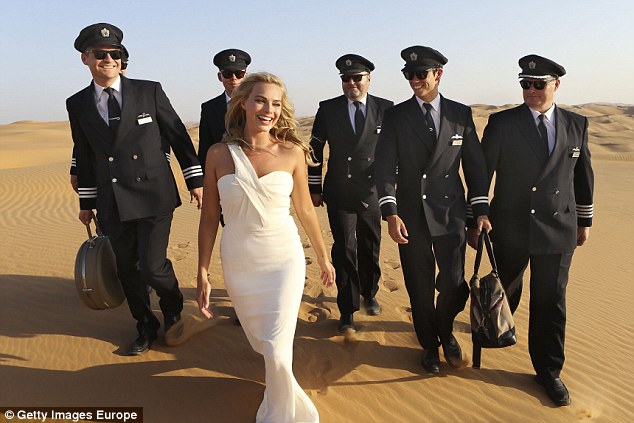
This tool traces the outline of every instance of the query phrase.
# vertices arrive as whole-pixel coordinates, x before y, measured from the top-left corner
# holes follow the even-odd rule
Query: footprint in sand
[[[579,420],[585,419],[589,419],[593,418],[593,416],[592,411],[585,409],[584,409],[577,413],[577,416]]]
[[[168,250],[167,255],[170,260],[174,261],[178,261],[182,260],[187,257],[188,253],[187,251],[183,251],[189,247],[189,242],[185,242],[187,243],[181,243],[174,247],[170,247]]]
[[[396,282],[397,281],[395,281],[391,279],[385,279],[382,286],[388,291],[390,292],[394,292],[399,290],[399,288]]]
[[[398,311],[402,319],[407,322],[412,322],[412,311],[411,307],[397,307],[397,311]]]
[[[303,248],[306,249],[310,248],[311,244],[310,246],[310,243],[307,242],[303,242],[302,245]]]
[[[312,264],[312,259],[308,257],[305,257],[306,265],[308,265]]]
[[[399,269],[401,266],[400,262],[396,260],[390,259],[389,260],[385,260],[385,263],[392,269]]]
[[[164,340],[166,345],[171,346],[177,346],[184,343],[193,336],[217,324],[221,320],[217,317],[210,319],[205,318],[205,317],[193,314],[187,314],[182,317],[180,321],[176,323],[165,333]]]

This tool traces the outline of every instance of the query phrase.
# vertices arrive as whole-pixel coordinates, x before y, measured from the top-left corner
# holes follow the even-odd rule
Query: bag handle
[[[102,236],[103,234],[98,223],[98,220],[95,214],[91,210],[91,220],[94,221],[95,225],[96,231],[97,236]],[[88,238],[89,240],[93,238],[92,231],[91,233],[90,223],[89,223],[85,225],[87,230]]]
[[[489,235],[487,230],[483,228],[479,237],[478,242],[477,252],[474,267],[474,274],[478,274],[479,268],[481,261],[483,253],[483,243],[486,247],[490,263],[492,267],[493,272],[498,273],[497,266],[492,246]]]

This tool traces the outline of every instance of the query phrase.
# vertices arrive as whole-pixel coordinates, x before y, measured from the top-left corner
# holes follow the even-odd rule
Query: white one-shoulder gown
[[[274,171],[259,178],[243,150],[238,145],[228,145],[235,165],[235,173],[223,176],[217,181],[225,225],[223,229],[220,247],[224,281],[243,329],[253,349],[264,356],[266,386],[263,400],[257,412],[256,422],[278,423],[291,422],[319,422],[318,413],[314,405],[296,381],[292,371],[294,334],[304,285],[306,268],[304,254],[296,226],[289,210],[293,179],[291,174],[285,171]]]

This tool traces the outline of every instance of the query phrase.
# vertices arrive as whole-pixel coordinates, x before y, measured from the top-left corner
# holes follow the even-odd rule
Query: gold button
[[[533,208],[531,211],[531,214],[535,214],[535,210]]]
[[[353,176],[350,174],[348,174],[347,177],[350,178]]]
[[[422,195],[422,198],[425,199],[426,199],[426,195]]]
[[[113,157],[109,157],[108,159],[111,163],[112,161],[113,163],[114,159]]]
[[[135,161],[138,157],[136,154],[132,156],[132,157]]]
[[[350,157],[349,156],[347,160],[350,161],[353,159]]]
[[[537,189],[536,187],[532,187],[532,191],[534,192],[538,190]]]
[[[117,178],[112,178],[112,182],[115,183],[117,182]]]
[[[422,176],[423,179],[426,179],[427,177],[426,173],[425,175],[424,173]]]

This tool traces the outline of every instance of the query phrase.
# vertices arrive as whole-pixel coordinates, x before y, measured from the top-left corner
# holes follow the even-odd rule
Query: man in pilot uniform
[[[560,376],[564,361],[564,345],[566,316],[565,297],[570,265],[575,247],[583,245],[588,238],[593,216],[593,173],[588,146],[588,120],[584,117],[555,106],[554,97],[566,69],[549,59],[536,55],[529,55],[518,60],[521,71],[519,75],[524,101],[520,106],[491,115],[484,132],[482,144],[487,164],[489,180],[496,174],[494,194],[491,204],[492,240],[500,277],[506,291],[512,312],[517,309],[522,291],[524,272],[530,262],[529,352],[536,375],[536,379],[556,405],[563,406],[570,404],[570,395]]]
[[[225,132],[225,117],[227,110],[227,106],[234,89],[238,87],[246,75],[246,70],[251,61],[250,54],[238,49],[227,49],[216,54],[213,59],[213,63],[218,67],[217,79],[223,84],[225,91],[218,96],[206,102],[201,105],[201,117],[199,127],[199,141],[198,156],[204,173],[207,152],[211,145],[220,142]]]
[[[454,318],[463,308],[470,292],[464,277],[466,225],[489,229],[487,186],[485,162],[469,107],[445,98],[439,94],[439,85],[447,59],[439,52],[429,47],[411,46],[400,53],[406,64],[402,71],[414,93],[413,97],[395,106],[386,112],[376,151],[376,167],[377,189],[382,215],[388,222],[388,228],[391,238],[398,243],[405,284],[410,298],[414,328],[420,344],[424,350],[421,362],[424,369],[431,373],[438,373],[440,369],[438,346],[442,345],[446,361],[451,367],[462,368],[468,364],[469,357],[461,348],[452,332]],[[462,179],[459,172],[461,164],[469,193],[467,205]],[[434,304],[435,290],[439,296]],[[436,265],[439,273],[435,277]]]
[[[163,314],[165,332],[179,321],[183,305],[183,299],[171,264],[166,255],[173,212],[181,203],[177,187],[162,145],[162,138],[171,146],[179,162],[192,199],[201,207],[203,174],[192,143],[181,120],[173,109],[160,84],[156,82],[128,79],[120,75],[123,55],[121,41],[124,33],[115,26],[104,22],[84,27],[73,44],[80,53],[82,61],[89,69],[93,78],[89,86],[67,99],[67,106],[76,156],[76,162],[80,208],[79,218],[85,225],[91,221],[93,209],[97,210],[102,230],[109,238],[116,257],[117,271],[132,314],[137,321],[138,336],[128,349],[128,354],[137,355],[146,352],[156,339],[160,323],[151,309],[146,284],[154,288],[160,298],[159,304]]]
[[[346,54],[338,59],[335,64],[340,73],[344,95],[320,102],[313,126],[311,144],[319,166],[309,168],[309,187],[315,208],[326,203],[329,221],[334,241],[331,254],[337,276],[336,281],[338,289],[337,302],[340,313],[339,332],[354,329],[353,313],[360,309],[360,295],[364,300],[365,311],[371,315],[378,315],[382,310],[375,297],[381,273],[379,263],[381,217],[377,199],[374,175],[374,152],[381,126],[384,111],[394,104],[390,101],[368,94],[372,71],[375,67],[372,62],[356,54]],[[323,149],[328,142],[330,152],[322,191]]]

